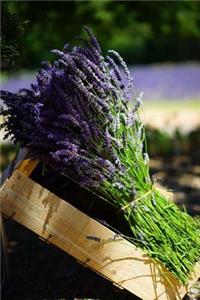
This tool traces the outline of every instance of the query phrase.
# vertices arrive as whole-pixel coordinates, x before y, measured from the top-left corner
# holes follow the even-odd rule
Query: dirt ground
[[[159,128],[161,130],[166,131],[170,133],[174,131],[177,127],[182,133],[188,133],[192,131],[200,126],[200,104],[199,106],[200,101],[192,102],[185,102],[184,104],[176,101],[170,103],[165,101],[164,102],[160,101],[161,102],[155,102],[145,103],[141,110],[141,117],[145,125],[149,125],[155,128]]]

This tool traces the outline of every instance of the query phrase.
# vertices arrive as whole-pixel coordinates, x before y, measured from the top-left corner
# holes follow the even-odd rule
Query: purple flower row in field
[[[200,64],[192,64],[188,63],[188,64],[151,65],[145,66],[133,66],[130,68],[131,74],[134,79],[134,85],[138,92],[144,91],[144,97],[145,101],[152,100],[160,100],[164,99],[169,100],[186,100],[191,99],[200,98]],[[26,87],[29,88],[31,83],[35,82],[35,74],[25,73],[23,74],[14,76],[9,78],[2,83],[1,88],[15,93],[18,89]]]
[[[147,101],[149,99],[153,99],[185,100],[189,99],[200,98],[200,64],[191,64],[172,64],[132,67],[131,70],[132,75],[135,79],[135,85],[138,90],[143,90],[145,95],[144,97]]]

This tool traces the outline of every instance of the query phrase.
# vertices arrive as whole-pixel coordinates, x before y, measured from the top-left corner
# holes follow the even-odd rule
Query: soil
[[[2,258],[3,264],[3,276],[2,299],[9,300],[14,299],[27,300],[88,299],[94,299],[111,300],[117,299],[122,300],[126,299],[134,300],[139,299],[125,290],[121,290],[108,281],[84,266],[80,264],[73,258],[52,245],[45,243],[41,240],[36,235],[20,225],[11,220],[4,220],[5,232],[7,240],[6,252],[4,246],[3,253],[7,252],[7,260]],[[158,181],[174,191],[174,199],[181,207],[183,203],[193,216],[200,213],[200,206],[198,200],[200,196],[200,183],[199,179],[200,171],[200,166],[196,160],[193,161],[189,156],[175,156],[162,158],[156,157],[151,161],[152,176]],[[34,180],[38,181],[45,186],[63,198],[67,198],[69,202],[73,199],[84,199],[85,202],[77,201],[72,204],[97,219],[102,219],[111,225],[117,229],[124,228],[124,233],[128,234],[129,230],[123,220],[119,212],[116,211],[114,219],[110,217],[111,207],[102,205],[99,200],[82,190],[75,187],[73,183],[68,183],[54,174],[50,177],[46,176],[40,177],[41,171],[39,166],[32,176]]]

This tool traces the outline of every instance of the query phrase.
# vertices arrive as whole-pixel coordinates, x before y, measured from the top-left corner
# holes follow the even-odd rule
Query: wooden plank
[[[27,158],[27,159],[22,160],[17,168],[22,174],[26,176],[30,176],[30,175],[36,167],[38,165],[39,161],[40,160],[31,160]]]
[[[200,273],[200,268],[196,267],[196,272],[187,287],[183,286],[164,268],[160,266],[147,256],[142,251],[126,240],[121,237],[114,239],[115,233],[69,204],[21,173],[16,169],[12,176],[6,181],[1,190],[0,200],[2,213],[18,222],[34,232],[42,238],[60,248],[74,257],[81,262],[119,286],[126,289],[145,300],[157,299],[162,300],[170,299],[168,300],[182,299],[191,284],[196,281]],[[91,237],[96,237],[96,240]]]

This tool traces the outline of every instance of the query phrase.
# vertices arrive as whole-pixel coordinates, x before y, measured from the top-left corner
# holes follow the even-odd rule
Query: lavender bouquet
[[[126,64],[117,52],[111,50],[107,56],[103,57],[99,44],[89,29],[85,28],[89,38],[83,40],[84,45],[79,47],[71,47],[68,43],[62,51],[58,50],[51,51],[58,57],[52,64],[45,62],[37,75],[37,84],[31,86],[31,89],[23,89],[16,93],[1,91],[1,97],[7,107],[1,112],[6,118],[2,127],[7,131],[4,138],[11,136],[15,143],[19,143],[21,147],[27,147],[31,152],[33,157],[42,161],[97,195],[122,211],[133,233],[132,241],[150,256],[164,264],[181,282],[186,283],[195,263],[200,257],[200,232],[198,224],[187,213],[180,210],[155,187],[149,175],[149,161],[146,147],[144,127],[140,120],[138,113],[142,95],[137,96],[134,91],[133,82]]]

